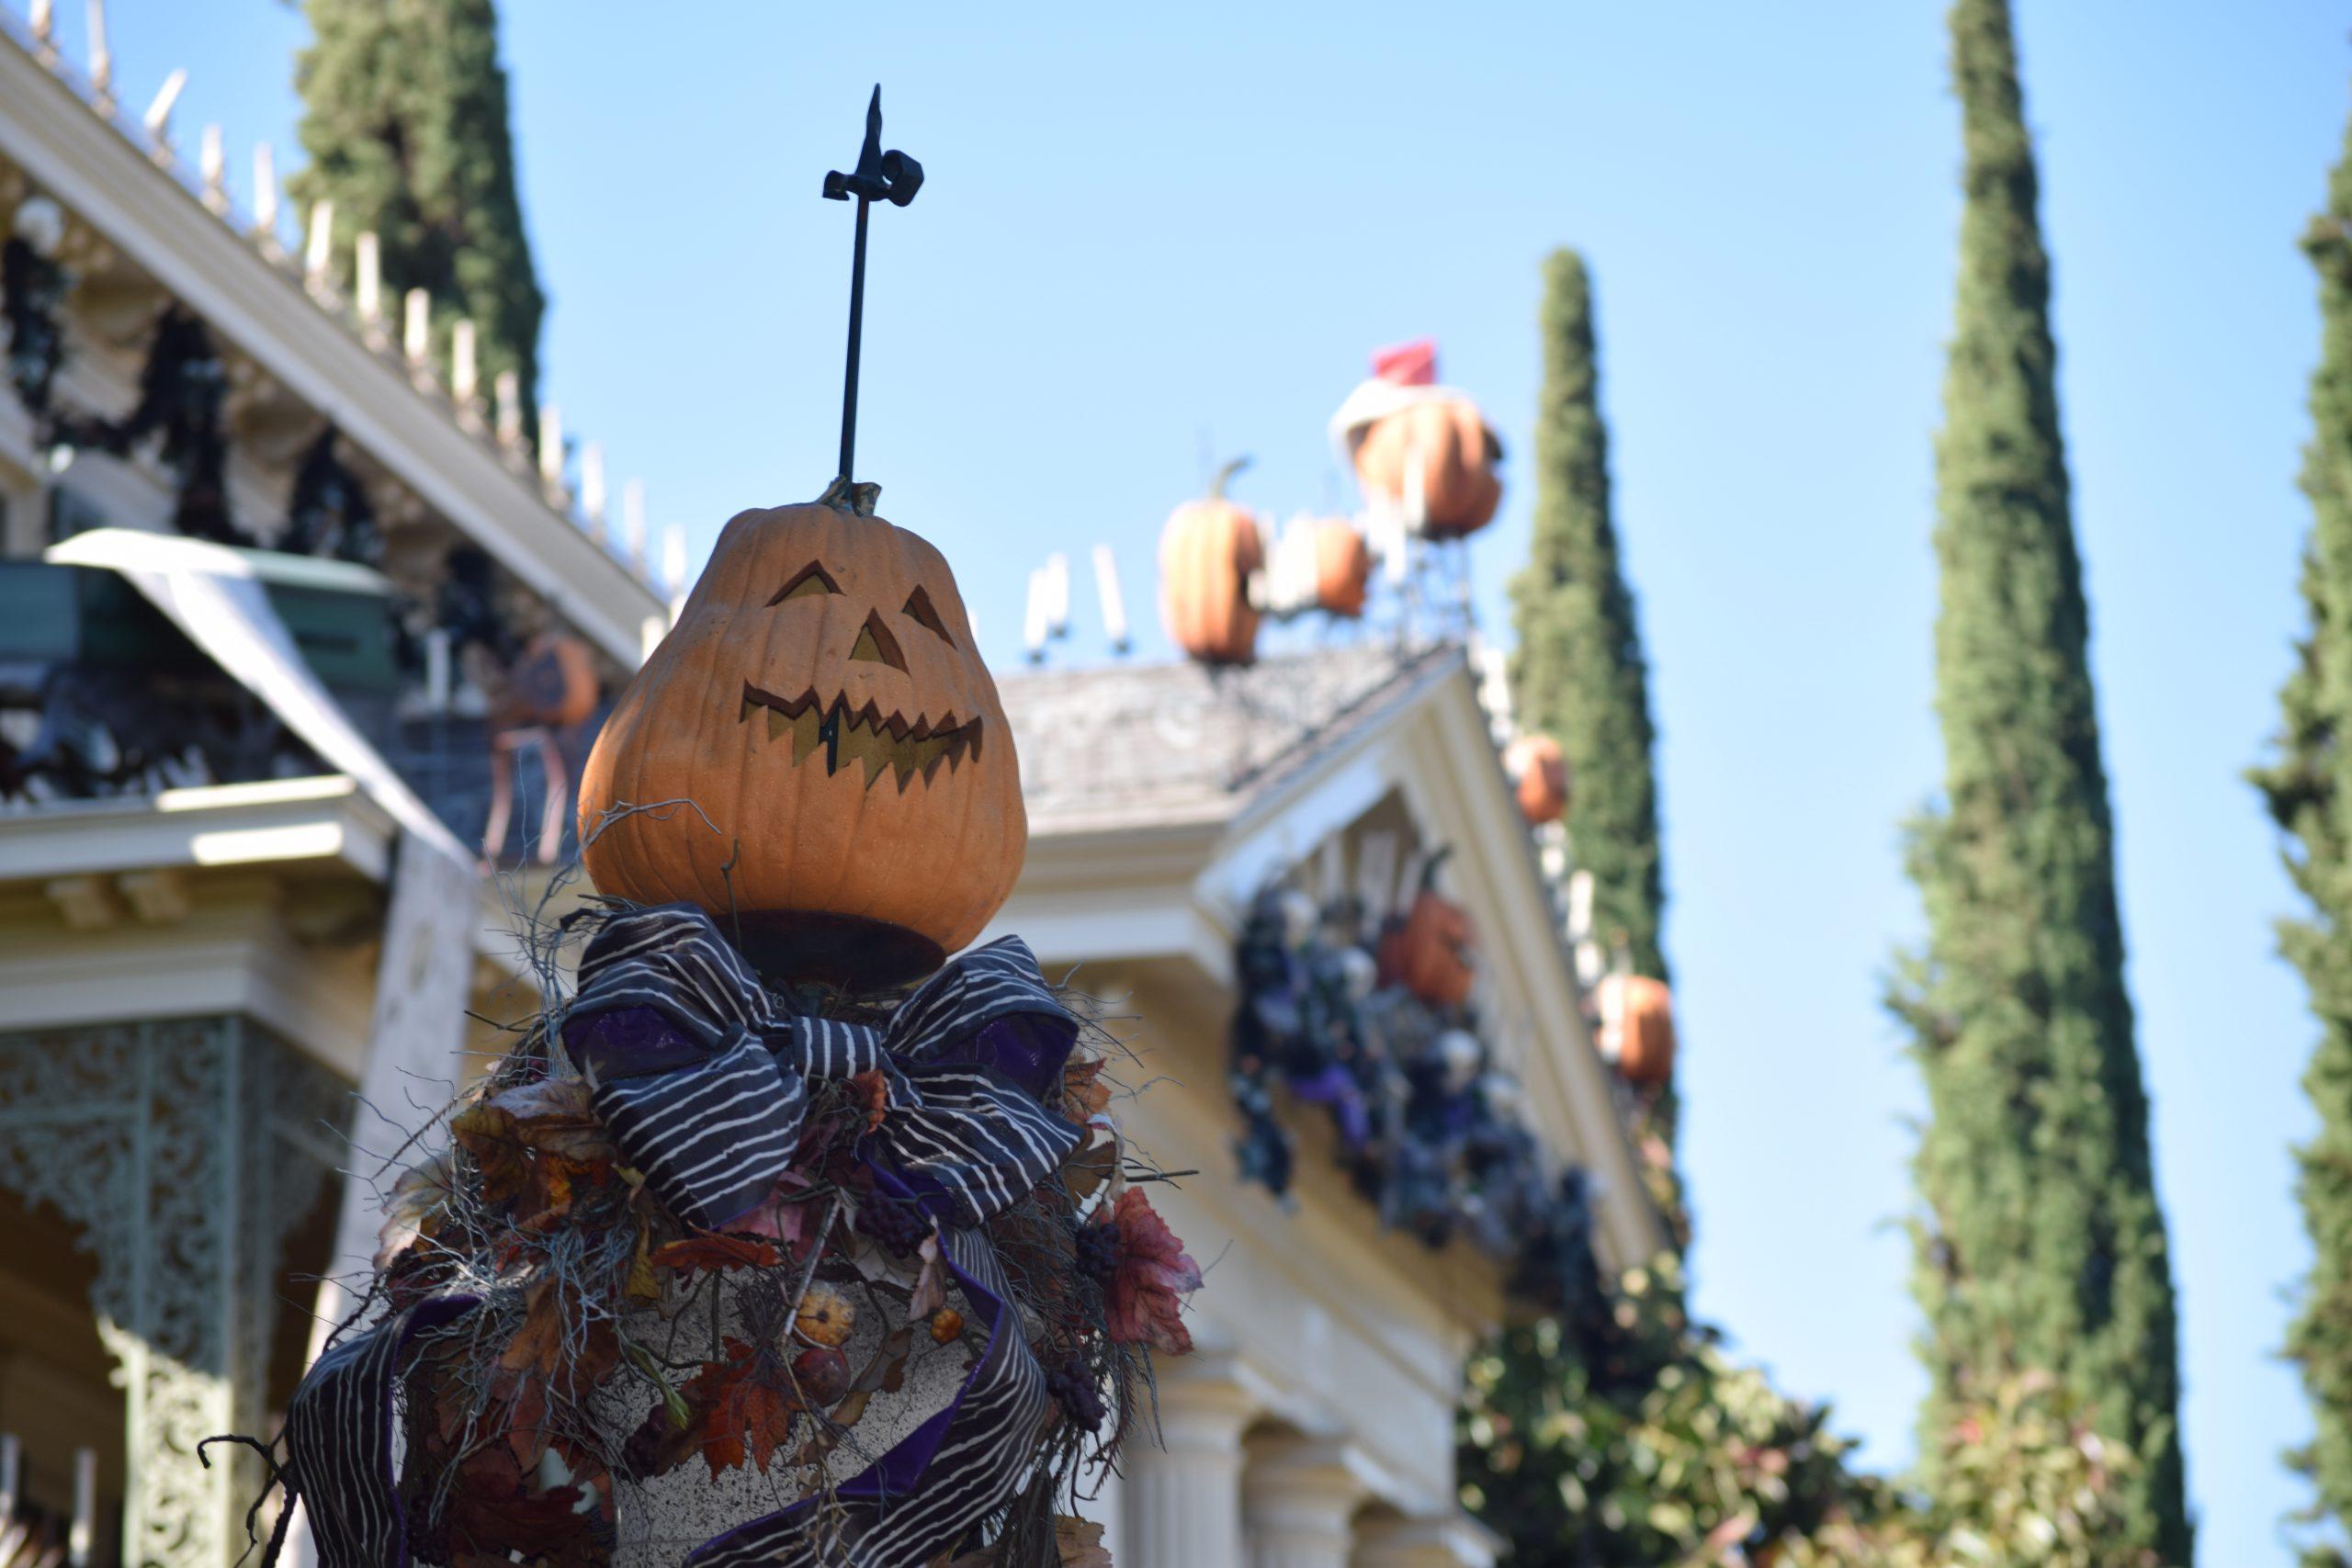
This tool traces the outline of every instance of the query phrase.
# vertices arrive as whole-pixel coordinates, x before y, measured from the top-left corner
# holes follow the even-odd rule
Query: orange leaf
[[[1071,1120],[1083,1122],[1105,1111],[1111,1100],[1111,1086],[1101,1080],[1107,1060],[1102,1057],[1080,1057],[1074,1055],[1069,1059],[1063,1073],[1063,1085],[1067,1113]]]
[[[562,1348],[563,1332],[561,1303],[555,1280],[548,1277],[533,1285],[526,1296],[525,1322],[499,1359],[498,1367],[511,1373],[548,1375],[555,1371]]]
[[[780,1262],[780,1256],[774,1245],[754,1238],[708,1233],[666,1244],[652,1253],[652,1265],[686,1273],[740,1268],[773,1268]]]
[[[865,1131],[870,1132],[881,1125],[886,1117],[889,1101],[888,1080],[879,1069],[872,1069],[852,1076],[848,1082],[854,1102],[863,1104],[866,1114]]]

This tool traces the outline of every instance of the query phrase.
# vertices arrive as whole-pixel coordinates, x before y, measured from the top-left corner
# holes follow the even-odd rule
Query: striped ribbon
[[[1057,1084],[1078,1025],[1044,980],[1032,952],[1018,937],[1005,938],[951,962],[902,1002],[881,1027],[780,1013],[706,913],[686,904],[634,910],[610,919],[582,953],[579,992],[567,1015],[563,1038],[624,1157],[681,1220],[719,1230],[753,1209],[792,1161],[808,1108],[810,1083],[878,1070],[887,1077],[890,1099],[884,1122],[860,1140],[859,1156],[901,1179],[923,1205],[949,1225],[980,1225],[1021,1199],[1071,1154],[1084,1134],[1042,1102]]]

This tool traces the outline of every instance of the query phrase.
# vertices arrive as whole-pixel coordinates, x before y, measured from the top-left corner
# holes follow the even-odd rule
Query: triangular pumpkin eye
[[[901,611],[944,641],[954,647],[954,640],[933,606],[925,590],[919,586],[911,592]]]
[[[837,583],[820,563],[813,560],[797,573],[767,602],[770,606],[790,600],[838,593],[842,592]]]

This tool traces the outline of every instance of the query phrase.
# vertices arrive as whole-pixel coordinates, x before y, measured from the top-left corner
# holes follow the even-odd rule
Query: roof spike
[[[403,323],[401,343],[403,356],[413,373],[423,373],[427,370],[431,345],[431,299],[428,291],[420,287],[406,291],[403,301]]]
[[[569,500],[565,480],[566,456],[560,412],[557,405],[549,403],[540,406],[538,422],[538,459],[541,486],[549,505],[560,511],[564,509]]]
[[[28,16],[29,30],[36,43],[38,52],[44,66],[55,63],[53,0],[31,0]]]
[[[494,380],[494,398],[496,409],[495,434],[499,445],[512,452],[519,449],[523,443],[523,420],[518,373],[511,368],[498,371]]]
[[[262,242],[266,250],[275,253],[278,244],[277,230],[280,208],[280,192],[277,177],[273,146],[266,141],[255,143],[253,159],[253,212],[255,234]]]
[[[591,537],[602,543],[606,536],[607,491],[603,449],[600,443],[591,441],[582,446],[581,460],[580,494],[582,518]]]
[[[323,299],[330,292],[334,207],[331,200],[320,199],[312,203],[306,240],[304,270],[307,287],[313,295]]]
[[[673,524],[664,527],[662,571],[662,582],[666,591],[674,597],[683,593],[685,584],[686,558],[686,542],[684,525]]]
[[[113,91],[113,63],[107,33],[105,0],[86,0],[86,11],[89,54],[88,75],[94,94],[94,106],[102,116],[111,118],[116,106]]]
[[[1023,627],[1024,652],[1029,662],[1039,665],[1044,662],[1048,634],[1046,600],[1049,592],[1045,570],[1037,567],[1029,573]]]
[[[1114,551],[1108,544],[1096,544],[1092,553],[1094,572],[1105,634],[1114,653],[1124,655],[1132,649],[1128,623]]]
[[[168,75],[142,117],[142,124],[158,161],[168,161],[170,155],[169,138],[170,118],[187,83],[188,72],[184,67],[175,69]]]
[[[639,479],[627,480],[623,488],[623,543],[628,561],[641,570],[646,559],[648,531],[644,481]]]
[[[202,182],[202,197],[207,208],[217,215],[226,215],[230,203],[225,183],[225,152],[222,129],[218,123],[209,123],[203,128],[199,165]]]
[[[364,326],[373,328],[379,327],[382,315],[380,251],[379,236],[373,231],[363,231],[356,236],[355,302],[358,316]]]
[[[1067,637],[1069,628],[1070,578],[1068,556],[1061,552],[1048,553],[1045,565],[1043,583],[1046,594],[1045,615],[1047,636],[1057,638]]]
[[[453,328],[451,345],[451,395],[462,416],[470,418],[478,414],[479,374],[475,324],[469,317],[458,321]]]

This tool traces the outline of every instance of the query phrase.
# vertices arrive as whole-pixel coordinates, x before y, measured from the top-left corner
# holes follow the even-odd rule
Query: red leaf
[[[1120,1239],[1117,1267],[1108,1293],[1106,1330],[1111,1340],[1120,1343],[1146,1343],[1165,1353],[1178,1356],[1191,1351],[1193,1342],[1181,1316],[1182,1298],[1203,1284],[1199,1268],[1152,1208],[1140,1187],[1131,1187],[1120,1194],[1108,1222],[1116,1227]]]

